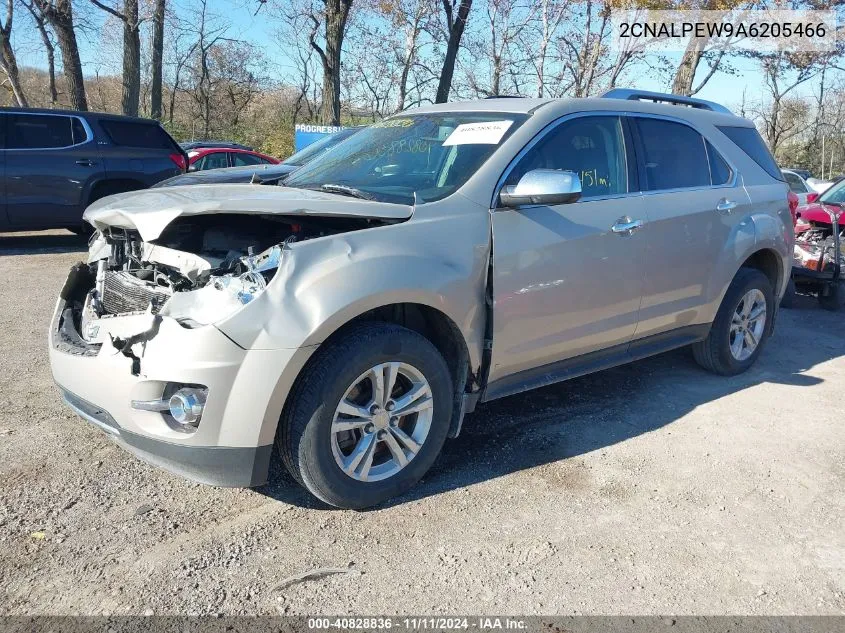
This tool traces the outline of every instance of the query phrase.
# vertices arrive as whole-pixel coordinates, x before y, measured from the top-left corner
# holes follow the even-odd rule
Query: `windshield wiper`
[[[350,186],[339,184],[324,184],[320,186],[320,190],[326,192],[339,194],[366,200],[373,200],[372,196],[356,188]]]

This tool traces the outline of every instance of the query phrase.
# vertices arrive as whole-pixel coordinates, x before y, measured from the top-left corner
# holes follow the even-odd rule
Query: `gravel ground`
[[[62,406],[49,372],[45,337],[53,304],[68,267],[80,258],[85,242],[61,231],[0,236],[0,584],[0,614],[331,614],[358,613],[845,614],[845,428],[841,401],[845,378],[845,338],[840,330],[843,316],[822,311],[808,298],[798,310],[782,311],[776,334],[753,370],[729,380],[702,372],[684,350],[479,407],[421,485],[406,497],[369,512],[332,511],[313,502],[281,471],[274,472],[273,484],[259,490],[217,489],[187,482],[140,462]]]

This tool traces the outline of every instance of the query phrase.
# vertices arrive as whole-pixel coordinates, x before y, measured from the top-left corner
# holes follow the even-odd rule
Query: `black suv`
[[[186,170],[187,157],[184,151],[156,121],[101,113],[51,110],[0,108],[0,231],[34,230],[65,227],[77,232],[84,231],[81,214],[91,202],[107,195],[145,188]]]

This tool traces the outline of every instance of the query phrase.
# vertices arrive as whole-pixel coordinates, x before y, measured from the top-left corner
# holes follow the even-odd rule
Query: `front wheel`
[[[755,362],[771,332],[771,321],[774,310],[773,291],[769,279],[758,269],[741,268],[731,283],[725,295],[706,339],[692,346],[695,359],[702,367],[722,375],[734,375],[744,372]]]
[[[452,409],[452,383],[447,365],[434,345],[418,333],[397,325],[385,323],[364,323],[353,327],[318,351],[299,379],[280,422],[277,445],[286,466],[293,476],[318,498],[331,505],[344,508],[362,508],[371,506],[407,491],[429,470],[444,444],[449,427]]]

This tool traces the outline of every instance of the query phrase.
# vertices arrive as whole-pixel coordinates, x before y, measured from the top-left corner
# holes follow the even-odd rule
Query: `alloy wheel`
[[[332,451],[337,464],[346,475],[359,481],[368,482],[383,480],[393,476],[408,465],[419,452],[429,433],[433,414],[433,401],[431,387],[423,374],[410,364],[399,362],[387,362],[375,366],[360,375],[346,391],[335,410],[331,428]]]
[[[752,355],[759,345],[765,329],[767,312],[765,296],[759,289],[753,288],[744,294],[735,309],[731,317],[729,341],[731,354],[737,361],[745,361]]]

